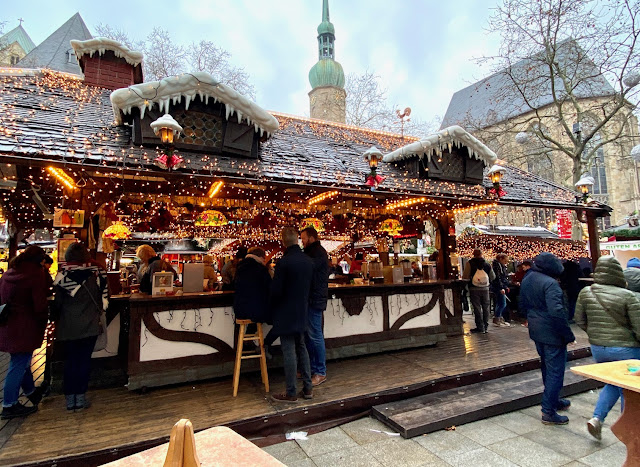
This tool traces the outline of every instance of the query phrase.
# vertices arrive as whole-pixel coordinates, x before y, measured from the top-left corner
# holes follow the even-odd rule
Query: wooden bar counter
[[[125,364],[129,390],[200,380],[229,375],[233,372],[235,330],[233,307],[233,292],[206,292],[200,293],[154,297],[140,294],[113,297],[110,308],[109,345],[106,351],[94,354],[94,358],[118,356],[118,360]],[[324,315],[324,329],[328,359],[342,358],[437,344],[451,335],[462,334],[462,310],[459,292],[464,283],[453,280],[410,282],[402,284],[330,285],[328,305]],[[246,365],[247,371],[252,369],[251,365]],[[272,363],[278,364],[277,357]]]

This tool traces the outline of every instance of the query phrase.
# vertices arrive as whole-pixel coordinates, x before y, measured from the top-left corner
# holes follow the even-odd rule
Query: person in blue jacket
[[[538,255],[534,260],[534,265],[526,274],[522,282],[521,293],[521,305],[527,311],[529,336],[535,343],[537,351],[541,359],[541,368],[544,390],[542,401],[542,423],[555,425],[568,423],[568,417],[558,414],[557,410],[566,410],[570,404],[569,400],[559,398],[563,385],[565,369],[567,358],[567,344],[574,342],[575,337],[568,323],[568,313],[564,303],[562,290],[557,280],[563,271],[563,266],[560,260],[552,254],[546,252]]]

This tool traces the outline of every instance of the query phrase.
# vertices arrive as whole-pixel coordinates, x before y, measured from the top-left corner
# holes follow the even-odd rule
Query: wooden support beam
[[[590,212],[586,212],[587,223],[589,239],[589,247],[591,255],[592,269],[595,272],[595,267],[598,260],[600,256],[600,245],[598,228],[596,222],[597,218],[594,214]]]

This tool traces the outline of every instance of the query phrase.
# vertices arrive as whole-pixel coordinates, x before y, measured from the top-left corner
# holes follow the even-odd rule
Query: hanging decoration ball
[[[116,240],[120,240],[129,239],[131,236],[131,232],[129,228],[125,224],[120,221],[116,221],[116,222],[107,227],[103,233],[103,237],[109,239]]]
[[[381,232],[387,233],[392,236],[398,236],[403,229],[402,225],[397,219],[390,218],[381,222],[378,229]]]
[[[639,84],[640,82],[640,73],[634,71],[626,76],[623,80],[623,82],[627,87],[632,88]]]
[[[635,162],[640,162],[640,145],[637,145],[633,147],[630,153],[631,156]]]
[[[515,141],[519,144],[524,144],[528,142],[529,138],[529,134],[525,132],[518,132],[515,137]]]
[[[316,218],[306,218],[304,219],[303,219],[300,225],[300,229],[303,230],[308,227],[312,227],[318,232],[324,232],[325,230],[324,224],[320,219]]]
[[[195,224],[197,226],[218,227],[223,226],[229,224],[224,214],[219,211],[215,210],[207,210],[198,215]]]

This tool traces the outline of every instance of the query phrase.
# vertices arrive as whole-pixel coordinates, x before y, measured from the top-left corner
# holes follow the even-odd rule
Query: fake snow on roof
[[[491,166],[496,162],[497,158],[496,154],[485,145],[472,135],[459,126],[455,125],[444,129],[434,134],[417,141],[404,146],[393,151],[384,156],[383,162],[393,162],[408,158],[417,155],[421,158],[425,153],[429,161],[434,153],[440,158],[445,148],[451,153],[452,146],[461,147],[466,147],[470,157],[483,160],[487,166]]]
[[[144,55],[140,52],[131,50],[127,47],[116,41],[106,38],[101,37],[83,41],[75,40],[71,40],[70,43],[79,61],[83,55],[89,55],[91,58],[97,51],[100,56],[107,51],[112,51],[116,57],[122,58],[128,63],[133,66],[138,66],[142,61]]]
[[[117,124],[122,124],[124,115],[130,114],[133,108],[138,108],[142,119],[147,109],[151,109],[157,104],[161,112],[170,113],[170,104],[175,105],[185,99],[185,109],[189,108],[190,103],[198,96],[203,103],[207,104],[210,98],[225,105],[227,121],[235,111],[239,123],[244,119],[249,125],[253,125],[256,131],[262,136],[266,131],[268,137],[280,127],[276,118],[247,98],[228,86],[215,80],[210,74],[203,72],[193,72],[165,78],[159,81],[147,82],[112,91],[110,97]]]

